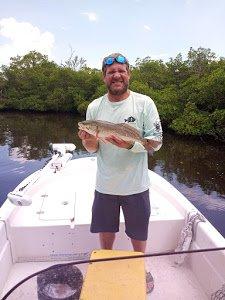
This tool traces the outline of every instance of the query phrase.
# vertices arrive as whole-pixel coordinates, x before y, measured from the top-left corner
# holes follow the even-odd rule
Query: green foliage
[[[160,115],[161,120],[163,124],[164,125],[168,126],[172,121],[180,115],[181,111],[181,107],[179,99],[179,97],[177,89],[175,85],[170,85],[154,94],[155,95],[154,100]]]
[[[83,116],[85,116],[87,108],[89,104],[90,103],[86,101],[84,102],[79,104],[77,109],[79,113]]]
[[[168,79],[171,84],[174,84],[178,86],[179,87],[181,83],[188,79],[189,75],[190,77],[190,72],[187,61],[183,61],[182,56],[181,54],[178,54],[175,59],[171,58],[170,59],[168,63],[166,63],[166,65],[168,69]]]
[[[200,98],[196,99],[196,104],[201,108],[205,107],[209,111],[213,111],[216,109],[221,109],[225,108],[225,68],[223,69],[217,69],[215,70],[210,74],[204,78],[206,80],[202,80],[199,84],[199,97]]]
[[[160,60],[153,60],[148,56],[142,59],[138,58],[134,66],[131,66],[131,74],[130,89],[149,96],[154,100],[158,109],[164,128],[168,127],[179,134],[192,135],[208,135],[225,140],[225,58],[217,59],[215,54],[211,50],[199,47],[197,50],[190,48],[185,61],[180,53],[174,59],[172,58],[166,63]],[[54,61],[49,61],[48,57],[35,51],[31,52],[25,55],[11,58],[10,66],[2,66],[0,70],[0,110],[14,109],[20,111],[25,110],[40,111],[75,112],[84,116],[89,103],[107,92],[106,86],[103,82],[101,70],[87,68],[85,58],[80,58],[72,51],[68,60],[59,66]]]
[[[221,109],[223,110],[215,110],[211,115],[212,121],[214,125],[214,134],[220,139],[225,140],[225,109]]]
[[[167,68],[166,66],[161,60],[157,61],[152,60],[149,56],[144,59],[137,59],[136,62],[136,66],[135,66],[139,72],[138,80],[147,84],[154,89],[159,89],[163,88],[168,81],[167,78]]]
[[[174,120],[173,120],[171,125],[169,126],[179,134],[190,135],[200,136],[203,135],[213,135],[213,123],[211,119],[209,114],[199,111],[196,107],[194,103],[188,102],[184,110],[183,114]]]
[[[99,85],[94,94],[92,97],[92,99],[96,99],[107,93],[107,89],[105,85],[106,84],[103,84]]]
[[[209,49],[204,48],[200,47],[196,50],[191,47],[188,53],[188,58],[187,63],[190,68],[191,73],[192,73],[200,77],[209,71],[211,62],[215,61],[216,57],[215,53],[211,52],[211,50]]]
[[[4,76],[6,81],[5,88],[5,94],[6,100],[4,101],[7,108],[12,108],[20,110],[38,110],[43,111],[46,109],[45,105],[45,101],[48,95],[51,91],[49,84],[52,73],[59,67],[53,62],[49,62],[46,56],[44,56],[37,52],[33,51],[23,57],[18,56],[15,58],[11,58],[11,63],[9,67],[3,66],[2,68]]]
[[[218,68],[213,71],[209,74],[207,74],[199,78],[195,75],[191,75],[181,86],[180,93],[180,98],[185,99],[185,103],[190,102],[195,103],[198,108],[205,111],[212,112],[216,109],[221,109],[225,108],[225,69]]]
[[[152,91],[153,89],[149,87],[147,83],[144,83],[136,80],[132,80],[130,85],[130,89],[135,92],[136,92],[150,96],[151,93],[152,95]]]

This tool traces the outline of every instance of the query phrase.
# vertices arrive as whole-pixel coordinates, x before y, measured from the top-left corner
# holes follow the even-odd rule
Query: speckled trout
[[[112,135],[117,137],[125,141],[133,142],[137,141],[145,146],[148,141],[147,140],[147,139],[142,138],[138,130],[130,125],[126,123],[114,123],[105,121],[95,120],[86,120],[88,121],[83,121],[78,123],[79,129],[85,131],[99,139],[104,141],[104,139]]]

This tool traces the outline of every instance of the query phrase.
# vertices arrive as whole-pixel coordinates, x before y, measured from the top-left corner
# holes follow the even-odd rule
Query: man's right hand
[[[79,138],[83,140],[92,139],[92,137],[95,138],[95,137],[83,130],[79,130],[78,133]]]
[[[82,140],[82,143],[86,150],[91,153],[96,152],[98,149],[98,141],[96,137],[90,134],[83,130],[79,130],[78,133],[79,138]]]

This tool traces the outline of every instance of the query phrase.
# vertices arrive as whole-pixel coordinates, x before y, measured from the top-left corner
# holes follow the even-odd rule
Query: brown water
[[[208,142],[201,139],[195,140],[186,138],[182,138],[166,133],[164,136],[164,143],[162,149],[149,158],[149,165],[152,170],[161,175],[170,182],[192,202],[213,224],[225,237],[225,145],[218,142]],[[71,142],[76,144],[77,148],[75,156],[78,157],[86,154],[77,135],[77,123],[82,118],[69,114],[49,114],[5,112],[0,114],[0,206],[4,201],[9,190],[10,192],[23,179],[36,170],[42,167],[51,155],[48,149],[49,143]]]

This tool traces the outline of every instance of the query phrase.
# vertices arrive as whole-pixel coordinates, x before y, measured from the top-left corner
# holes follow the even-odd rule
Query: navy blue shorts
[[[118,232],[119,230],[120,210],[121,206],[123,211],[125,222],[126,234],[131,238],[137,240],[146,241],[148,236],[148,231],[149,219],[151,211],[150,204],[149,194],[149,190],[148,190],[141,193],[123,196],[105,194],[95,191],[95,196],[93,205],[92,210],[92,218],[91,229],[90,229],[92,233],[107,232]]]

